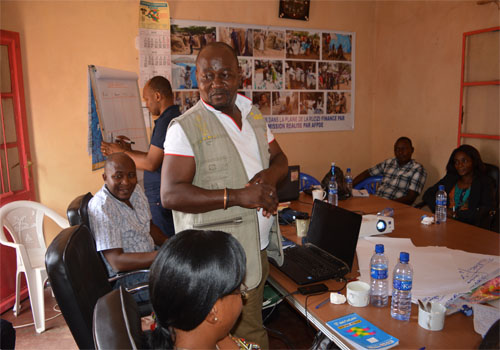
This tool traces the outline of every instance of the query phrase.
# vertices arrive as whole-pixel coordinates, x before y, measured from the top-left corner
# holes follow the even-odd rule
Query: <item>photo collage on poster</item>
[[[210,42],[221,41],[231,45],[238,55],[242,76],[242,82],[239,93],[246,96],[259,108],[273,132],[279,133],[342,130],[352,130],[354,126],[354,51],[355,33],[316,30],[290,29],[278,27],[263,27],[203,22],[171,20],[172,86],[176,103],[184,113],[200,99],[195,75],[196,71],[195,61],[200,49]]]

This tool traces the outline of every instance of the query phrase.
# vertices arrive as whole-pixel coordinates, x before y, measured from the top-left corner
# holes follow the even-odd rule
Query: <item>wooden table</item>
[[[325,293],[321,295],[308,297],[307,316],[308,320],[324,333],[342,349],[349,349],[345,342],[326,326],[326,322],[345,315],[355,312],[386,332],[399,339],[399,348],[411,349],[418,349],[424,347],[428,349],[470,349],[479,347],[482,337],[473,330],[473,317],[467,317],[460,312],[446,317],[444,330],[436,332],[428,331],[417,325],[418,307],[413,303],[411,317],[408,322],[395,320],[390,315],[390,307],[380,308],[369,306],[361,308],[353,307],[346,303],[342,305],[336,305],[328,303],[318,309],[314,308],[329,296]],[[427,226],[420,224],[420,216],[430,213],[403,204],[374,196],[367,198],[352,198],[338,203],[341,207],[364,214],[373,214],[387,207],[394,208],[395,229],[388,237],[410,238],[415,246],[444,246],[449,248],[463,250],[469,252],[493,255],[499,255],[500,249],[500,234],[449,219],[445,224]],[[296,291],[298,286],[271,264],[269,282],[283,295]],[[301,193],[299,200],[291,203],[290,208],[311,213],[311,196]],[[297,295],[287,296],[287,301],[305,316],[305,296]],[[280,227],[284,236],[296,242],[300,241],[296,235],[295,226],[290,225]],[[332,280],[323,282],[332,290],[341,288],[344,284]],[[355,259],[353,271],[347,278],[354,278],[359,277],[357,259]],[[345,295],[345,287],[341,292]]]

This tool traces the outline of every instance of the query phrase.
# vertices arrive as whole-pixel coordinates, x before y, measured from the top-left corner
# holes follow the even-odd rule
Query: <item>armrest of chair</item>
[[[149,273],[149,269],[140,269],[142,270],[137,270],[120,273],[108,279],[109,282],[112,283],[124,278],[130,276],[138,274],[145,274]],[[149,284],[147,283],[140,283],[133,287],[125,288],[126,291],[132,294],[133,294],[147,288],[149,288]]]
[[[147,269],[140,269],[142,270],[137,270],[120,273],[108,279],[110,283],[111,282],[114,282],[120,279],[133,275],[138,274],[142,274],[149,273],[149,270]]]
[[[138,286],[127,288],[125,288],[128,293],[134,294],[135,293],[149,288],[149,283],[145,283],[141,284],[136,285]]]
[[[135,294],[145,290],[149,289],[149,285],[148,281],[144,282],[137,282],[137,284],[133,284],[128,287],[122,286],[121,288],[125,289],[129,294]],[[150,270],[144,269],[142,270],[129,271],[124,273],[120,273],[110,278],[109,281],[111,283],[118,281],[123,278],[134,275],[141,274],[149,273]],[[143,301],[138,302],[139,312],[141,316],[146,316],[151,314],[153,310],[151,304],[149,300]]]
[[[16,243],[9,241],[8,241],[3,232],[4,227],[0,227],[0,230],[2,230],[2,232],[0,232],[0,243],[3,245],[11,247],[17,249],[23,245]]]

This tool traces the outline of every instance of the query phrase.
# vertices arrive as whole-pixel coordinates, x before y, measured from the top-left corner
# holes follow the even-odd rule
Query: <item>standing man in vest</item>
[[[124,152],[133,159],[138,169],[144,170],[144,183],[145,193],[148,199],[153,223],[160,228],[164,235],[171,237],[175,232],[171,210],[163,208],[161,204],[160,192],[161,176],[161,170],[163,158],[163,146],[168,126],[172,119],[180,115],[179,107],[173,104],[173,95],[170,83],[167,79],[161,76],[155,76],[145,84],[143,91],[143,98],[150,113],[154,116],[160,116],[155,120],[155,124],[152,135],[150,147],[147,153],[131,149],[130,138],[122,135],[118,136],[115,143],[102,142],[101,146],[101,150],[104,156],[119,152]]]
[[[162,172],[161,196],[163,205],[173,210],[176,232],[190,228],[218,230],[229,232],[237,238],[244,248],[247,256],[247,274],[244,285],[250,290],[242,314],[233,331],[234,335],[259,344],[264,349],[268,348],[267,334],[262,323],[263,288],[269,271],[267,254],[281,264],[283,260],[281,237],[276,216],[278,202],[275,185],[286,176],[289,162],[268,127],[262,115],[245,96],[236,94],[241,81],[241,75],[236,54],[232,48],[225,43],[215,42],[204,47],[198,55],[196,63],[196,75],[201,99],[195,106],[171,123],[165,142],[165,153]]]

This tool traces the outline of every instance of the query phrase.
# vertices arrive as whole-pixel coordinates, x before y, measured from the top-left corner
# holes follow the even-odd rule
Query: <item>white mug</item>
[[[326,192],[324,190],[320,189],[314,189],[312,192],[313,202],[316,198],[317,199],[321,201],[323,201],[324,200],[326,196]]]
[[[364,307],[369,304],[370,296],[370,284],[360,281],[355,281],[347,284],[347,300],[350,305],[357,307]]]
[[[418,319],[418,323],[422,328],[433,331],[439,331],[443,329],[444,325],[444,321],[446,313],[446,307],[438,303],[430,302],[431,308],[430,312],[423,309],[419,307]]]

